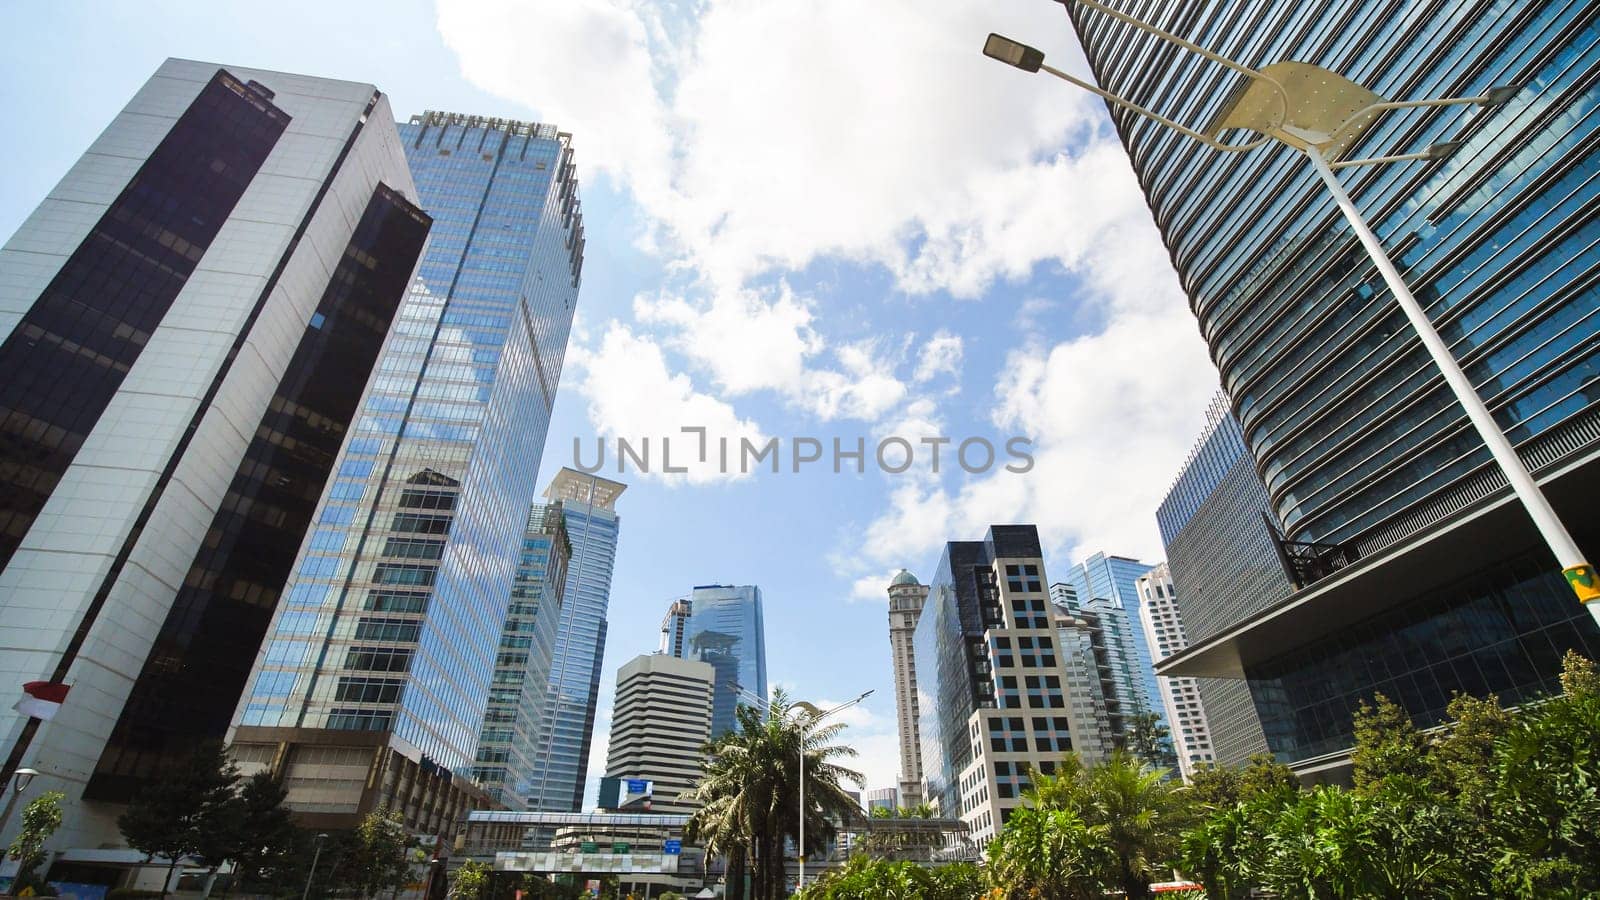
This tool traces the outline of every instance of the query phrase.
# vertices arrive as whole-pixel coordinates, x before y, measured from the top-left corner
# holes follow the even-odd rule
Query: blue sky
[[[578,318],[542,468],[544,479],[572,458],[574,440],[659,439],[698,425],[714,437],[780,438],[808,437],[874,446],[882,437],[1031,438],[1036,465],[1029,473],[930,471],[926,452],[906,474],[834,474],[828,458],[797,473],[726,476],[700,465],[683,475],[609,473],[627,483],[593,772],[602,769],[614,670],[637,653],[653,651],[666,604],[698,583],[757,583],[765,593],[770,677],[799,697],[823,701],[877,689],[847,731],[872,788],[892,785],[898,766],[883,587],[902,564],[926,581],[944,540],[980,538],[986,522],[1038,522],[1056,569],[1098,550],[1159,560],[1154,511],[1198,432],[1217,379],[1104,111],[1062,83],[1009,70],[978,55],[986,32],[1008,32],[1081,71],[1081,58],[1060,5],[1046,0],[696,0],[675,5],[634,0],[290,2],[256,5],[147,2],[9,3],[0,8],[0,106],[11,128],[0,152],[0,234],[9,235],[164,57],[176,56],[376,83],[399,116],[434,109],[552,122],[573,133],[589,237]]]

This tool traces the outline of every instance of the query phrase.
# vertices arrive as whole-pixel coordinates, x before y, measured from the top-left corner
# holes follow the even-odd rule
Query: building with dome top
[[[929,589],[903,567],[892,579],[888,588],[890,639],[894,668],[898,729],[901,751],[900,798],[905,806],[915,806],[922,802],[922,775],[918,722],[917,683],[912,645],[912,636]]]

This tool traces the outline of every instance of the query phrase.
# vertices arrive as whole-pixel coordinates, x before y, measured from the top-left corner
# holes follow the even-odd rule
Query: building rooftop
[[[587,474],[568,467],[562,467],[545,491],[543,496],[552,501],[559,500],[590,504],[605,509],[614,509],[614,503],[628,485],[591,474]]]
[[[891,582],[891,587],[905,585],[920,585],[919,580],[911,573],[906,569],[902,568],[894,577]]]

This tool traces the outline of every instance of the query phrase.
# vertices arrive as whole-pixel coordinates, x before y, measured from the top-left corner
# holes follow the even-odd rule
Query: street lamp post
[[[1043,52],[996,34],[988,35],[983,54],[1028,72],[1044,71],[1223,152],[1245,152],[1274,140],[1304,152],[1388,286],[1467,416],[1558,562],[1569,585],[1598,624],[1600,617],[1600,581],[1518,454],[1406,284],[1377,237],[1334,174],[1335,169],[1365,165],[1446,158],[1459,147],[1457,142],[1439,143],[1419,152],[1352,160],[1340,158],[1383,113],[1393,109],[1463,105],[1498,106],[1508,101],[1520,88],[1506,85],[1472,97],[1389,101],[1334,72],[1312,64],[1284,61],[1256,70],[1226,58],[1094,0],[1066,0],[1100,12],[1243,75],[1249,81],[1204,130],[1192,129],[1085,81],[1043,64]],[[1219,135],[1234,128],[1251,131],[1260,136],[1246,144],[1224,144]]]
[[[859,704],[875,691],[869,689],[854,699],[826,710],[821,710],[814,705],[803,701],[792,704],[791,709],[798,708],[810,714],[807,719],[800,722],[799,773],[799,821],[798,844],[798,889],[804,889],[806,853],[805,846],[805,822],[806,816],[804,768],[806,750],[805,741],[809,729],[823,719],[845,709]]]
[[[314,852],[313,861],[310,869],[305,887],[303,891],[302,900],[308,900],[309,894],[322,848],[329,835],[325,833],[318,833],[314,839]]]
[[[3,833],[4,829],[8,824],[20,796],[40,773],[32,768],[21,768],[16,771],[12,779],[12,789],[9,793],[4,809],[0,813],[0,833]]]

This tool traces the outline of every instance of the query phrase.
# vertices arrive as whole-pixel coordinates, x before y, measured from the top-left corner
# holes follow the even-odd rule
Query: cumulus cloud
[[[626,0],[584,0],[534,7],[505,0],[439,0],[439,30],[473,83],[528,106],[573,132],[586,172],[602,171],[629,190],[683,286],[636,299],[631,324],[612,324],[589,355],[617,366],[590,365],[581,384],[595,426],[610,433],[656,431],[685,420],[711,419],[727,430],[760,432],[728,402],[768,392],[815,419],[861,419],[878,431],[942,423],[935,386],[972,363],[958,337],[938,332],[919,346],[894,333],[867,339],[782,280],[823,258],[882,268],[902,295],[984,299],[1023,330],[996,377],[991,416],[996,429],[1034,436],[1037,464],[1027,476],[1001,472],[964,480],[920,471],[889,482],[883,514],[866,526],[862,579],[902,563],[917,568],[944,539],[978,535],[990,521],[1036,521],[1060,550],[1159,554],[1151,516],[1200,424],[1198,415],[1217,382],[1123,154],[1094,99],[1044,76],[1028,76],[983,58],[978,49],[988,31],[1010,33],[1041,47],[1056,64],[1082,70],[1074,38],[1060,6],[1035,0],[952,0],[934,9],[919,0],[768,2],[764,0],[696,0],[675,5]],[[1042,266],[1054,266],[1082,291],[1075,297],[1022,298],[1008,309],[994,286],[1027,279]],[[1074,337],[1064,340],[1039,328],[1054,303],[1071,311]]]
[[[983,58],[977,50],[989,29],[1031,35],[1056,57],[1072,44],[1064,16],[1050,4],[975,0],[948,4],[934,14],[918,0],[767,2],[724,0],[662,5],[615,0],[584,0],[537,7],[508,0],[438,0],[438,28],[470,82],[522,103],[574,133],[585,172],[604,172],[631,191],[675,267],[692,274],[693,295],[658,296],[636,304],[635,317],[709,374],[727,395],[774,389],[819,416],[869,416],[888,410],[906,393],[861,346],[840,348],[836,364],[806,367],[834,338],[818,329],[813,307],[786,288],[756,293],[750,281],[762,273],[800,270],[816,258],[832,257],[884,265],[901,291],[974,296],[995,278],[1020,278],[1041,259],[1078,259],[1101,204],[1090,194],[1093,159],[1051,155],[1072,135],[1089,135],[1100,120],[1090,100],[1043,78],[1029,78]]]
[[[1108,322],[1100,330],[1057,343],[1026,342],[1008,354],[994,393],[992,420],[997,429],[1033,438],[1034,470],[1023,475],[999,471],[955,485],[925,479],[900,485],[890,492],[886,510],[868,526],[864,566],[913,565],[930,557],[944,540],[980,538],[989,523],[1036,522],[1046,545],[1064,563],[1103,550],[1157,560],[1162,552],[1153,516],[1201,426],[1205,403],[1216,389],[1216,376],[1152,226],[1130,219],[1115,226],[1124,241],[1110,248],[1084,273],[1084,283],[1097,286],[1098,296],[1089,301],[1107,305]]]
[[[923,345],[920,351],[913,380],[918,383],[929,381],[941,374],[959,375],[963,352],[963,343],[961,338],[946,331],[939,331]]]
[[[590,423],[607,446],[606,465],[617,466],[615,438],[626,439],[632,447],[653,447],[649,475],[641,475],[630,459],[628,471],[638,477],[705,483],[742,476],[738,466],[722,467],[716,448],[723,439],[736,449],[746,440],[761,446],[767,439],[756,422],[740,417],[731,405],[697,389],[688,375],[671,371],[658,343],[613,321],[593,350],[575,344],[567,357],[578,373],[577,390],[587,400]],[[671,440],[671,466],[688,469],[685,473],[670,476],[665,472],[662,439]],[[587,442],[577,454],[585,466],[595,465],[597,449]],[[683,432],[684,428],[704,428],[709,451],[701,459],[698,435]]]

